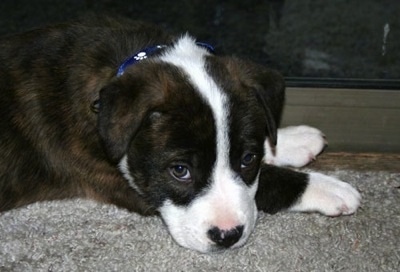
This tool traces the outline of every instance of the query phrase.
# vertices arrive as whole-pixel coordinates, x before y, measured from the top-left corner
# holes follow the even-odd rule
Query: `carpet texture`
[[[360,190],[363,197],[361,209],[353,216],[330,218],[315,214],[298,214],[285,212],[274,215],[260,213],[257,225],[247,244],[242,248],[215,254],[202,254],[182,248],[174,242],[160,219],[155,217],[145,218],[110,205],[101,204],[86,200],[72,200],[38,203],[19,209],[0,214],[0,271],[246,271],[399,271],[400,261],[400,173],[376,172],[334,171],[327,173],[338,177],[354,185]]]

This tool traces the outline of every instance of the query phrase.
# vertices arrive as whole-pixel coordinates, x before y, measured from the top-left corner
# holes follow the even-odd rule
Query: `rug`
[[[256,227],[248,242],[241,248],[218,253],[202,254],[181,247],[174,242],[160,218],[156,217],[142,217],[111,205],[100,204],[89,200],[78,199],[37,203],[25,207],[0,214],[0,271],[375,271],[399,271],[400,261],[400,173],[389,172],[353,171],[345,171],[324,172],[353,184],[360,190],[363,198],[361,207],[355,215],[331,218],[316,214],[306,214],[283,212],[273,215],[260,213]]]

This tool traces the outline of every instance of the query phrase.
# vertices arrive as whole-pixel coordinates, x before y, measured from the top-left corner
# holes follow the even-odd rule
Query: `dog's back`
[[[97,135],[96,126],[96,116],[91,110],[91,104],[98,99],[99,90],[115,76],[115,68],[131,53],[156,40],[170,42],[170,37],[155,26],[123,19],[116,20],[107,18],[92,18],[83,21],[30,31],[23,34],[6,37],[0,40],[0,148],[1,152],[0,163],[0,211],[40,200],[78,196],[91,196],[96,198],[95,188],[103,190],[114,183],[120,183],[121,193],[126,194],[123,190],[127,185],[122,180],[116,169],[107,162]]]

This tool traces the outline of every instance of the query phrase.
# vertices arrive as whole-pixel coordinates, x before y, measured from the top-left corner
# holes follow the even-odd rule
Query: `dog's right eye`
[[[192,178],[191,175],[190,171],[186,166],[182,165],[176,165],[169,168],[169,171],[172,177],[173,177],[179,181],[186,182],[190,182]]]
[[[246,153],[243,157],[242,159],[241,166],[242,169],[245,168],[252,166],[256,161],[257,155],[250,153]]]

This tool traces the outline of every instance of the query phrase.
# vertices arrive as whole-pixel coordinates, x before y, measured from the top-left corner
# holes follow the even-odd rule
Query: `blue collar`
[[[140,61],[152,56],[153,55],[161,49],[168,47],[167,45],[157,45],[155,46],[150,46],[137,52],[133,55],[126,59],[119,67],[116,76],[119,77],[123,75],[127,67],[128,67]],[[209,44],[201,42],[196,42],[196,45],[203,47],[213,54],[215,51],[214,47]]]

